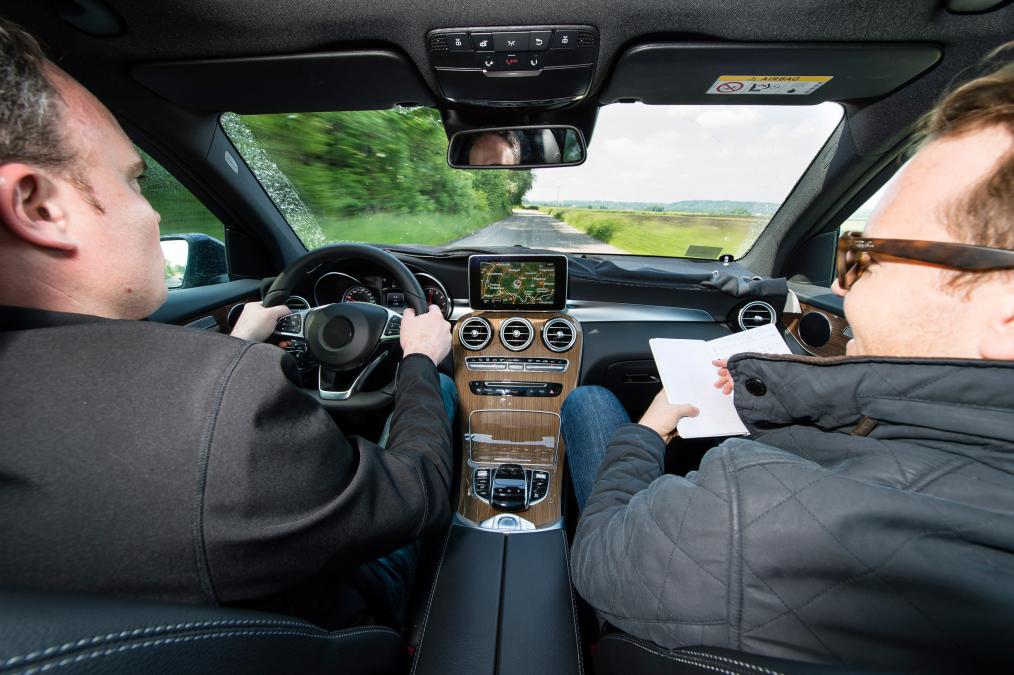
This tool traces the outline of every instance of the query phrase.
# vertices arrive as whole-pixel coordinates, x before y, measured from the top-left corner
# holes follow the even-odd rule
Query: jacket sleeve
[[[629,633],[669,648],[685,645],[725,644],[727,636],[727,607],[730,555],[732,551],[730,498],[724,471],[724,448],[714,449],[706,455],[700,470],[685,477],[663,475],[665,444],[657,433],[636,423],[620,427],[611,441],[576,531],[572,554],[573,582],[580,593],[608,622]]]
[[[360,438],[344,438],[327,411],[288,379],[283,367],[290,358],[272,345],[247,345],[220,381],[220,405],[209,413],[210,420],[198,458],[198,493],[195,508],[195,543],[198,571],[215,601],[227,604],[274,594],[329,567],[347,569],[410,544],[428,530],[445,526],[450,516],[449,482],[452,458],[451,427],[442,403],[436,367],[425,355],[405,357],[400,367],[391,440],[387,449]]]

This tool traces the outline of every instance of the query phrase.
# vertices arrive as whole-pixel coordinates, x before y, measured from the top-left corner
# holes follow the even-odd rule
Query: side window
[[[138,148],[148,167],[145,178],[142,182],[142,193],[160,214],[160,234],[165,261],[166,284],[171,289],[189,288],[228,281],[228,273],[224,242],[224,225],[191,193],[163,167],[150,156]]]
[[[895,173],[888,181],[848,218],[842,222],[839,228],[839,237],[843,232],[854,231],[863,233],[871,216],[888,190],[894,183],[900,171]]]

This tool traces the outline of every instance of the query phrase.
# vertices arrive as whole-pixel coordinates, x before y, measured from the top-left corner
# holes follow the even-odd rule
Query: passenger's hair
[[[55,170],[70,168],[75,156],[60,129],[65,106],[59,94],[44,72],[45,57],[37,41],[30,35],[15,24],[0,17],[0,165],[17,162]]]
[[[1014,42],[1010,42],[991,53],[985,63],[1002,62],[986,74],[965,83],[946,93],[934,108],[921,119],[917,131],[918,147],[939,139],[952,138],[994,127],[1004,129],[1014,138],[1014,61],[1001,62],[1001,58],[1014,51]],[[960,242],[1014,251],[1014,148],[999,163],[995,171],[977,184],[949,207],[944,215],[946,226]],[[974,286],[976,281],[1010,272],[991,273],[963,273],[955,275],[954,286]]]

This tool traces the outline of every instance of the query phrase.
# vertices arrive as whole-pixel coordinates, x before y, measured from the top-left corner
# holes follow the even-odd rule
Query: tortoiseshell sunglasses
[[[838,285],[843,290],[848,290],[872,262],[877,254],[909,260],[934,264],[965,271],[989,271],[1014,269],[1014,251],[973,245],[917,240],[865,238],[858,232],[846,232],[839,237],[836,267]]]

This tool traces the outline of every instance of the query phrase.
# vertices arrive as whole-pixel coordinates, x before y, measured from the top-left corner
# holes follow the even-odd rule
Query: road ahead
[[[465,247],[491,247],[521,245],[530,248],[552,249],[570,252],[599,253],[622,253],[621,250],[600,241],[557,219],[533,210],[515,209],[510,217],[500,220],[473,234],[444,246]]]

